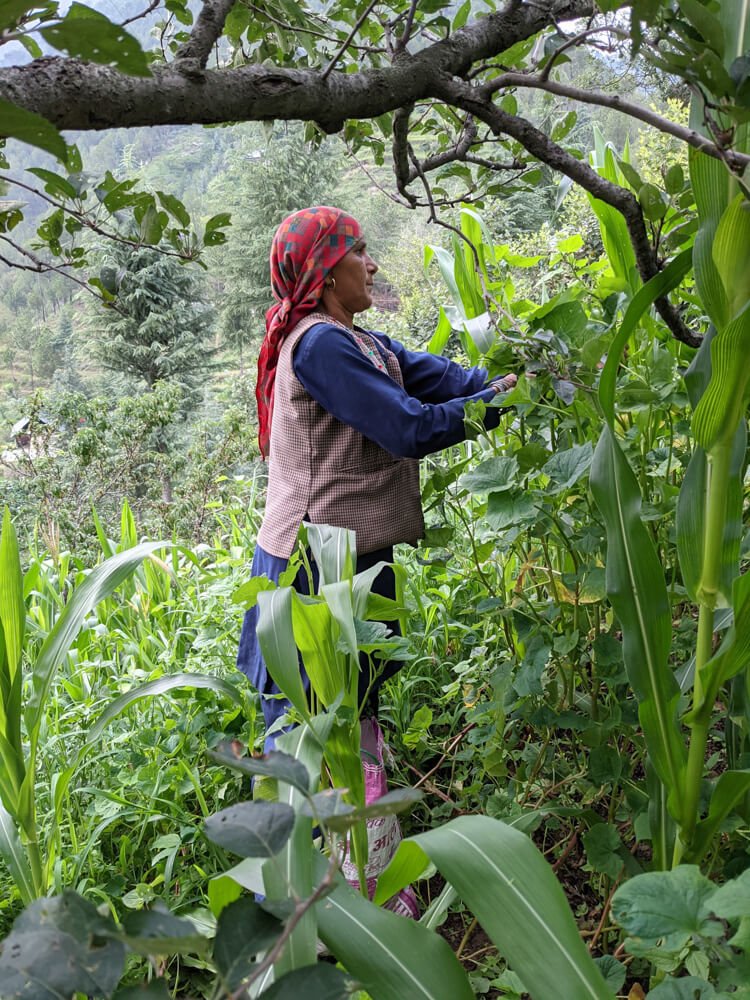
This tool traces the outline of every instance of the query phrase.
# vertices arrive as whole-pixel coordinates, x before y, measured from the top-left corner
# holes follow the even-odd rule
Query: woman
[[[415,544],[425,531],[420,501],[418,459],[464,440],[464,403],[477,398],[489,402],[495,394],[516,384],[515,374],[488,384],[484,368],[464,369],[442,357],[409,351],[383,334],[365,331],[353,319],[372,305],[373,278],[377,270],[358,222],[338,209],[322,206],[299,211],[282,222],[272,244],[270,264],[275,305],[267,312],[265,337],[258,363],[259,442],[263,457],[270,456],[266,507],[251,571],[277,582],[291,557],[302,520],[345,527],[356,531],[357,573],[393,557],[393,544],[404,542]],[[268,676],[256,638],[257,608],[245,614],[237,664],[260,692],[267,730],[285,713],[287,705]],[[373,589],[384,596],[395,597],[393,571],[385,569],[377,577]],[[489,429],[498,425],[499,410],[489,407],[484,423]],[[396,662],[383,668],[378,684],[399,669]],[[294,586],[306,592],[307,576],[301,571]],[[361,695],[369,685],[369,670],[362,671]]]

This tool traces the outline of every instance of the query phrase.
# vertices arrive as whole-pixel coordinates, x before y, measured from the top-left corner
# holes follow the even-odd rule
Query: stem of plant
[[[700,788],[703,772],[707,739],[710,722],[710,706],[703,707],[711,693],[704,689],[703,668],[711,658],[713,646],[713,623],[720,580],[722,550],[731,450],[731,438],[729,444],[720,444],[708,453],[708,495],[703,543],[703,561],[701,579],[697,590],[700,603],[693,697],[693,709],[699,711],[692,726],[688,758],[680,833],[675,843],[674,864],[679,863],[684,849],[691,843],[697,820]]]

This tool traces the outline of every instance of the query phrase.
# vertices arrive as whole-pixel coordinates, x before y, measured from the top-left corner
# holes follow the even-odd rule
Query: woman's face
[[[363,238],[355,244],[329,272],[330,277],[336,282],[329,292],[346,312],[353,314],[364,311],[372,305],[372,291],[374,275],[379,268],[367,252],[366,242]]]

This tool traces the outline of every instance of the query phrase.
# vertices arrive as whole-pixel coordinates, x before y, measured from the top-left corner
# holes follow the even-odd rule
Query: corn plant
[[[47,581],[43,584],[42,621],[32,619],[36,633],[27,632],[27,603],[31,603],[35,587],[44,581],[38,562],[23,576],[15,531],[6,508],[0,540],[0,852],[25,904],[48,892],[55,858],[57,832],[69,783],[86,754],[98,743],[106,725],[137,699],[183,686],[209,687],[242,704],[240,693],[220,678],[188,674],[174,674],[134,688],[112,701],[100,714],[83,741],[59,773],[54,776],[48,795],[52,805],[52,820],[43,831],[39,827],[36,787],[38,754],[42,735],[47,729],[46,711],[53,694],[53,682],[89,614],[137,571],[145,559],[156,559],[156,553],[165,547],[163,542],[145,542],[111,555],[74,585],[66,603]],[[37,642],[37,632],[45,632],[41,645]]]
[[[279,739],[285,748],[260,757],[241,756],[236,743],[223,745],[212,755],[217,761],[247,774],[277,778],[280,801],[240,802],[206,819],[204,835],[242,860],[208,887],[217,923],[213,943],[200,936],[190,919],[178,919],[162,908],[127,914],[120,923],[99,914],[92,904],[71,891],[35,906],[19,917],[9,937],[0,944],[0,968],[6,1000],[22,1000],[32,982],[54,994],[92,991],[92,977],[101,993],[112,995],[123,972],[127,951],[143,955],[195,954],[209,960],[216,974],[209,996],[214,1000],[248,994],[274,1000],[296,996],[344,1000],[357,986],[375,1000],[471,1000],[475,991],[450,946],[424,922],[410,921],[388,912],[355,892],[337,871],[343,835],[364,816],[386,815],[401,804],[391,792],[364,810],[344,802],[341,790],[317,791],[325,734],[331,720],[317,715]],[[386,875],[383,892],[396,891],[433,863],[477,915],[489,935],[519,975],[533,1000],[558,1000],[560,996],[597,1000],[613,1000],[614,994],[585,947],[561,889],[547,863],[528,838],[513,827],[487,817],[464,817],[403,842]],[[316,942],[319,937],[344,968],[339,970],[316,962]],[[320,828],[325,850],[314,849],[311,837],[313,822]],[[167,983],[156,979],[145,994],[164,997]],[[268,894],[267,904],[241,896],[242,888]]]
[[[689,161],[699,225],[691,255],[698,295],[712,325],[685,378],[693,410],[692,431],[696,446],[678,500],[677,527],[678,553],[685,589],[699,611],[691,703],[682,720],[677,716],[681,689],[668,667],[671,619],[667,588],[652,541],[639,516],[641,493],[615,434],[615,379],[622,352],[638,321],[653,300],[677,285],[690,266],[690,250],[685,251],[634,296],[611,348],[600,382],[599,395],[606,422],[592,468],[591,486],[608,528],[607,590],[623,627],[625,663],[636,695],[650,762],[660,782],[659,806],[650,812],[657,864],[665,868],[684,859],[700,862],[727,815],[743,803],[750,788],[750,772],[728,769],[715,781],[706,817],[700,819],[699,804],[708,734],[717,695],[727,682],[746,669],[750,655],[750,585],[739,564],[746,443],[745,415],[750,397],[750,271],[750,217],[746,188],[721,163],[695,151]],[[722,20],[715,23],[726,44],[726,66],[745,50],[750,30],[742,4],[722,4]],[[713,652],[717,610],[731,607],[733,622],[717,651]],[[681,720],[690,728],[687,748],[681,734]],[[739,145],[749,149],[745,127],[740,130]]]
[[[365,572],[355,575],[356,555],[354,533],[340,528],[309,524],[303,527],[302,558],[307,544],[319,572],[319,593],[309,598],[289,586],[258,590],[260,583],[254,580],[234,596],[239,601],[246,595],[258,602],[258,638],[270,675],[304,721],[309,722],[317,705],[330,712],[330,724],[325,741],[325,758],[334,786],[347,789],[348,802],[363,807],[365,803],[364,778],[360,755],[360,716],[368,695],[360,697],[360,651],[368,654],[371,670],[368,693],[377,676],[375,655],[394,655],[403,642],[397,637],[387,637],[387,628],[371,619],[395,620],[399,615],[400,604],[370,593],[371,584],[386,564],[381,562]],[[351,852],[359,871],[362,890],[366,892],[364,869],[367,858],[367,840],[364,824],[357,825],[351,832]],[[303,685],[299,668],[300,657],[309,678],[312,706]],[[400,580],[403,571],[396,567],[394,571]]]

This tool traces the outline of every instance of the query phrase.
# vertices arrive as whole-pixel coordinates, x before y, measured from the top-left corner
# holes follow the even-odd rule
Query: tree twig
[[[321,82],[326,80],[332,71],[336,64],[347,48],[361,26],[380,0],[372,0],[360,16],[352,28],[349,34],[320,76]]]
[[[202,8],[196,20],[187,42],[180,46],[175,55],[175,61],[195,59],[201,69],[205,69],[210,53],[223,32],[227,16],[234,4],[234,0],[204,0]]]

